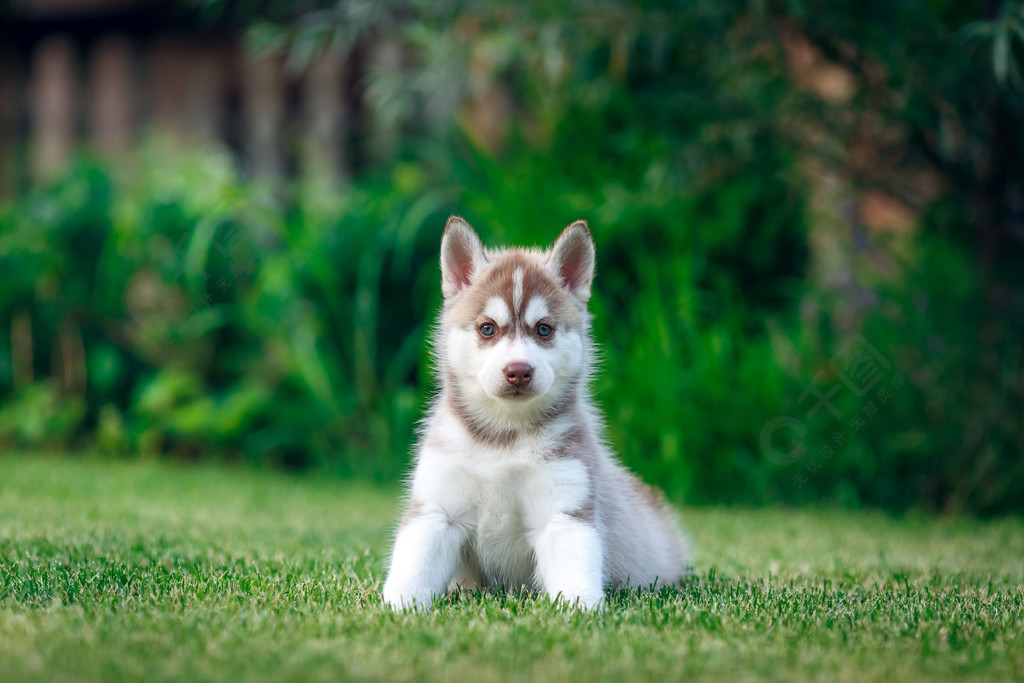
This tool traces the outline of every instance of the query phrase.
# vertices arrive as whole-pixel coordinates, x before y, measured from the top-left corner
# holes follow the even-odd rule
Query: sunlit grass
[[[683,588],[647,596],[615,595],[601,614],[567,613],[528,595],[454,595],[429,614],[394,614],[380,607],[379,591],[399,492],[343,482],[211,467],[194,468],[21,456],[0,459],[0,680],[336,680],[341,678],[463,680],[671,680],[686,676],[729,679],[758,677],[899,680],[909,678],[1007,678],[1024,676],[1024,563],[1024,522],[894,518],[874,513],[690,508],[682,513],[699,554],[696,578]]]

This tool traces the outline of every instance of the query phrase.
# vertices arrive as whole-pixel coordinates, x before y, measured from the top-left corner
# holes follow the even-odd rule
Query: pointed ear
[[[585,303],[589,300],[595,265],[595,250],[590,233],[584,221],[576,221],[567,227],[556,241],[548,255],[548,268],[576,298]]]
[[[453,215],[447,222],[442,240],[441,251],[442,291],[445,298],[454,296],[471,283],[473,278],[487,262],[480,239],[470,226],[462,219]]]

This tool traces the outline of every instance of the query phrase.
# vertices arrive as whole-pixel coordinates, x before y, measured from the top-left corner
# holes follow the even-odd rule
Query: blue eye
[[[491,323],[485,323],[479,327],[479,331],[482,336],[488,337],[493,336],[496,332],[496,326]]]
[[[544,323],[540,323],[536,326],[536,330],[539,336],[544,337],[550,336],[553,330],[551,326]]]

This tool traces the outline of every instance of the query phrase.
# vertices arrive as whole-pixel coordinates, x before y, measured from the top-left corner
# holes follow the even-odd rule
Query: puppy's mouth
[[[517,401],[522,401],[539,396],[538,392],[531,387],[510,387],[504,390],[499,394],[499,398]]]

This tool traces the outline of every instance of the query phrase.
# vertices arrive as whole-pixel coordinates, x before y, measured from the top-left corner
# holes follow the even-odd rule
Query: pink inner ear
[[[456,277],[456,283],[460,288],[469,285],[474,271],[472,258],[468,254],[462,253],[454,264],[453,271]]]
[[[577,261],[571,261],[560,264],[558,272],[566,286],[572,289],[576,289],[584,277],[584,273],[580,263]]]

